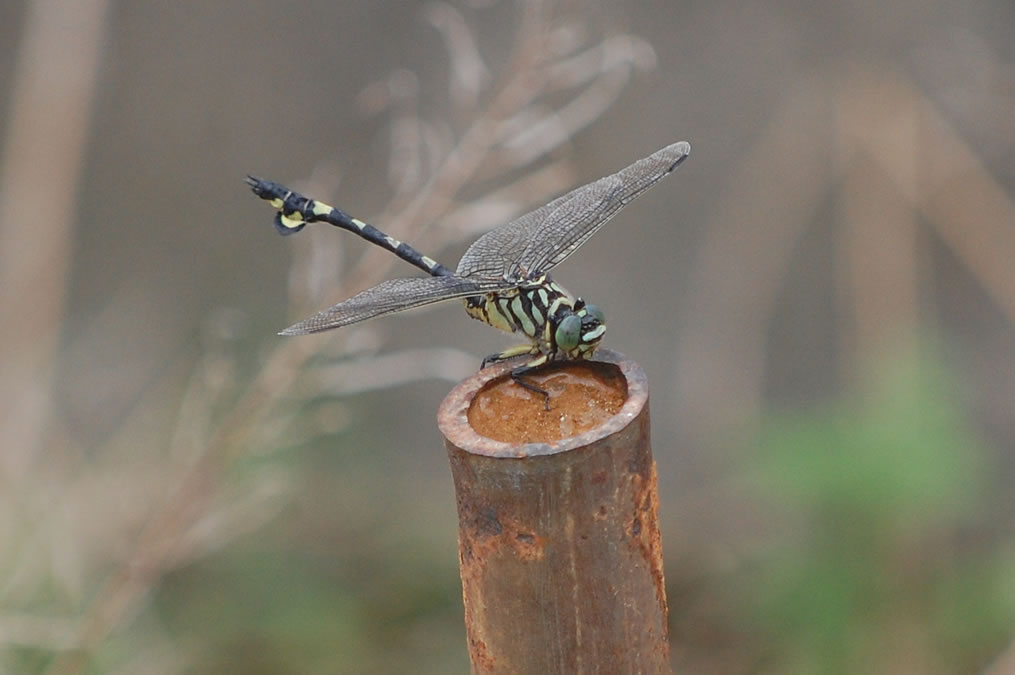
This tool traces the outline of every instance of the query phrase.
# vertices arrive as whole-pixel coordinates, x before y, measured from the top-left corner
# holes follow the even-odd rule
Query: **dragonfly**
[[[602,309],[571,293],[550,278],[549,272],[581,247],[620,210],[683,163],[690,155],[690,144],[682,141],[665,147],[615,173],[579,187],[514,220],[482,235],[466,250],[454,271],[409,245],[324,202],[304,196],[278,183],[250,176],[246,180],[254,194],[270,203],[275,210],[274,226],[283,236],[295,233],[311,223],[325,223],[352,232],[427,273],[427,277],[389,279],[283,330],[280,335],[303,335],[339,328],[394,313],[454,299],[462,299],[469,316],[506,332],[523,334],[528,342],[485,357],[480,367],[525,355],[532,357],[509,371],[514,383],[544,397],[544,409],[549,410],[550,393],[523,377],[557,360],[590,360],[605,335],[606,323]]]

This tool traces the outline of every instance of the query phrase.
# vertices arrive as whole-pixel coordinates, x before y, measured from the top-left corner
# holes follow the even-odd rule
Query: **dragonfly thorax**
[[[533,342],[532,352],[554,357],[573,359],[590,358],[605,334],[605,319],[598,307],[574,296],[547,276],[543,276],[523,283],[515,287],[465,299],[466,312],[474,318],[506,332],[523,334]]]

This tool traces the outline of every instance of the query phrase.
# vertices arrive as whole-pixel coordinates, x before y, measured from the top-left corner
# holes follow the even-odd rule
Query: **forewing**
[[[678,141],[632,164],[618,172],[578,188],[523,216],[480,237],[466,252],[459,263],[457,273],[459,277],[500,278],[515,281],[547,272],[572,254],[622,208],[654,184],[677,168],[689,155],[690,144]]]
[[[524,277],[519,272],[517,263],[524,253],[531,233],[529,232],[561,203],[574,193],[569,193],[507,224],[498,227],[484,234],[471,245],[460,260],[457,267],[456,276],[463,277],[498,279],[516,281]]]
[[[443,301],[484,292],[485,286],[474,281],[449,276],[396,279],[385,281],[290,327],[282,331],[280,335],[300,335],[318,332],[349,325],[385,315]]]

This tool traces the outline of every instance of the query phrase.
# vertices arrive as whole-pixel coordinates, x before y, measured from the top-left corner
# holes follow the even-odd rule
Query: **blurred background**
[[[451,265],[481,232],[679,139],[693,143],[691,160],[619,216],[553,274],[562,284],[603,307],[610,321],[606,344],[636,359],[650,376],[674,668],[681,673],[932,673],[1015,672],[1015,205],[1015,6],[1009,0],[773,3],[652,1],[628,5],[540,0],[140,3],[7,0],[0,13],[0,673],[451,673],[468,671],[457,563],[455,501],[434,412],[451,386],[511,339],[467,317],[456,303],[314,337],[280,339],[277,330],[382,279],[415,272],[349,234],[320,227],[283,241],[271,226],[272,211],[243,186],[248,171],[326,199]]]

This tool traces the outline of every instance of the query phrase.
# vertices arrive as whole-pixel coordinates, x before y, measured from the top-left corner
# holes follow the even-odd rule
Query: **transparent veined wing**
[[[387,280],[289,327],[279,334],[284,335],[300,335],[318,332],[353,324],[389,314],[448,300],[479,294],[503,286],[503,284],[484,283],[452,276],[406,278]]]
[[[573,253],[625,206],[679,166],[690,154],[690,144],[678,142],[664,148],[613,174],[578,188],[525,215],[482,236],[467,250],[458,264],[456,275],[463,278],[486,279],[502,279],[513,282],[533,277],[549,271]]]

